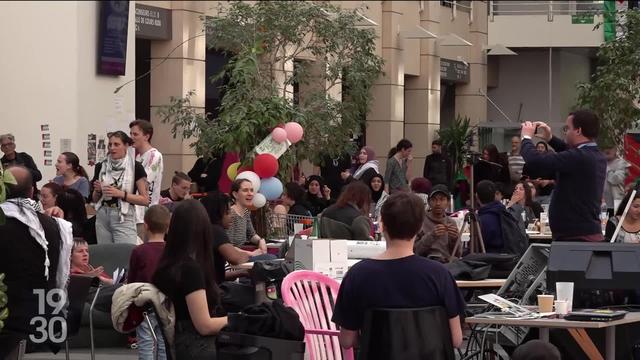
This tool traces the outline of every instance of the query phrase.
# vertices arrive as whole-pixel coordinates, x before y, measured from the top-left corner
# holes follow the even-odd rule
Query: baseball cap
[[[438,184],[438,185],[433,186],[431,193],[429,195],[430,198],[434,196],[435,194],[440,193],[444,194],[445,196],[450,197],[450,193],[448,188],[447,186],[442,184]]]

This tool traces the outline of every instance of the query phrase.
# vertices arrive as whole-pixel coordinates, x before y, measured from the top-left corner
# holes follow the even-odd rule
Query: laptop
[[[609,321],[618,320],[624,318],[628,311],[619,310],[599,309],[584,309],[577,311],[571,312],[563,318],[566,320],[577,321]]]

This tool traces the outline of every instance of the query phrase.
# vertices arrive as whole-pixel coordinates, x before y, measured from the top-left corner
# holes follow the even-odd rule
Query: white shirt
[[[158,204],[160,199],[160,193],[162,184],[163,162],[162,154],[155,148],[151,148],[143,154],[136,154],[136,161],[140,161],[147,175],[148,190],[150,201],[150,205]],[[144,215],[148,206],[142,206],[136,205],[136,223],[139,224],[144,222]]]

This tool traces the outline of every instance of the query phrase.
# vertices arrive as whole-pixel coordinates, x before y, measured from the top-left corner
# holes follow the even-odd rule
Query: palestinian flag
[[[638,0],[604,0],[604,37],[605,41],[610,41],[622,36],[622,29],[618,24],[624,24],[625,19],[622,13],[628,9],[633,9],[638,7]]]

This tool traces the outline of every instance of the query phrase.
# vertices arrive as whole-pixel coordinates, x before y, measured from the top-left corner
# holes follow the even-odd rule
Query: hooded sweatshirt
[[[505,210],[505,206],[497,201],[495,201],[482,206],[478,211],[478,216],[483,240],[486,252],[495,253],[499,253],[504,247],[504,242],[502,237],[501,220],[501,212]]]
[[[451,256],[451,253],[459,237],[452,237],[447,233],[440,236],[435,236],[435,229],[436,225],[441,224],[448,226],[451,225],[456,225],[455,221],[446,215],[442,217],[436,217],[432,211],[427,212],[420,232],[414,246],[414,251],[417,255],[425,257],[435,257],[444,262],[448,262]]]

